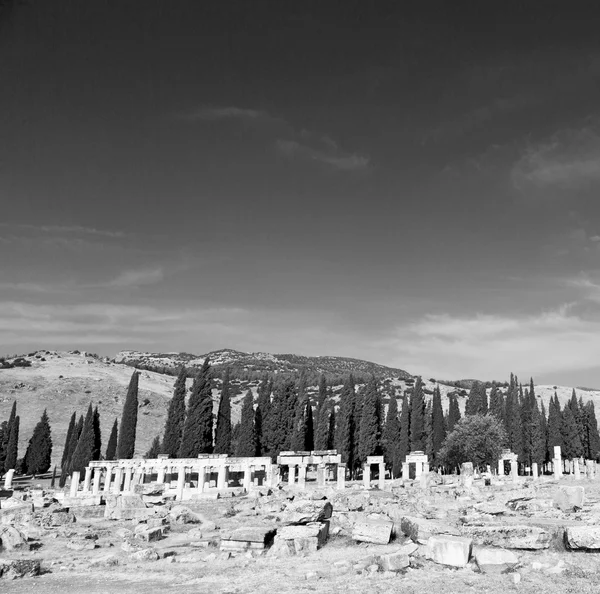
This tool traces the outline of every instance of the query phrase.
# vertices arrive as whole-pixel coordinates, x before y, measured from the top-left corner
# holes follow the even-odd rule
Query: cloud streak
[[[294,140],[277,140],[276,147],[279,152],[289,158],[299,158],[304,160],[317,162],[337,170],[344,171],[357,171],[366,170],[369,166],[370,158],[356,154],[344,153],[335,145],[331,146],[331,142],[320,141],[321,147],[316,147],[307,145]]]

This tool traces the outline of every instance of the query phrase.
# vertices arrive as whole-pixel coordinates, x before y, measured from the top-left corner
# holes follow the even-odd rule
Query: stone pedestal
[[[322,464],[321,464],[317,466],[317,486],[320,487],[325,487],[326,481],[326,466]]]
[[[578,458],[573,461],[574,471],[574,479],[577,480],[581,480],[580,467]]]
[[[553,466],[554,478],[556,479],[560,479],[563,473],[562,472],[562,461],[559,459],[554,459],[553,462]]]
[[[337,487],[340,491],[341,490],[345,489],[346,467],[347,466],[343,463],[339,463],[337,467]]]
[[[221,490],[226,488],[227,486],[227,468],[223,465],[224,466],[219,466],[218,470],[217,481],[217,489]]]
[[[70,497],[76,497],[79,485],[80,479],[80,472],[75,470],[72,474],[71,478],[70,493]]]
[[[534,480],[537,480],[539,477],[538,464],[534,462],[533,464],[532,462],[532,475]]]
[[[370,487],[370,478],[371,480],[370,473],[370,466],[369,464],[365,464],[363,468],[363,484],[364,488],[369,489]]]
[[[510,461],[511,467],[511,477],[514,483],[518,480],[518,464],[517,460],[514,459]]]
[[[92,474],[92,468],[87,467],[85,470],[85,474],[83,487],[83,491],[84,493],[88,493],[90,491]]]
[[[94,471],[93,484],[92,491],[92,495],[96,496],[99,495],[100,490],[101,470],[100,468],[96,468]]]

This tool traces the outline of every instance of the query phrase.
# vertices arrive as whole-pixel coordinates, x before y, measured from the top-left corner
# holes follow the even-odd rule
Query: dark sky
[[[511,371],[541,381],[600,385],[600,36],[592,2],[420,2],[407,9],[401,2],[249,2],[45,0],[19,3],[0,29],[0,337],[5,353],[38,348],[80,348],[109,354],[122,349],[205,351],[220,348],[354,356],[441,377],[505,378]]]

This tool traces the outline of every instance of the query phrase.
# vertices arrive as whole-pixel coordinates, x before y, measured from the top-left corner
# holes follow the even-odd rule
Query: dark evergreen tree
[[[90,404],[84,422],[81,434],[71,460],[69,472],[80,471],[78,472],[83,473],[91,460],[94,452],[94,434],[93,419],[94,415],[91,403]]]
[[[480,398],[481,412],[482,415],[485,415],[489,412],[489,408],[487,390],[485,384],[481,384]]]
[[[187,371],[185,367],[181,367],[174,385],[173,396],[169,404],[162,445],[162,453],[166,454],[171,458],[176,458],[180,450],[185,420],[185,411],[186,388]]]
[[[263,426],[263,435],[266,439],[267,447],[273,459],[282,451],[290,450],[296,417],[296,409],[297,399],[295,382],[290,378],[283,380],[274,390],[273,399],[270,406],[270,410],[268,420],[268,427]]]
[[[581,396],[579,397],[577,413],[578,412],[577,422],[583,452],[582,454],[585,458],[589,458],[588,454],[590,450],[588,424],[588,409],[585,405]]]
[[[549,402],[547,429],[547,437],[546,441],[547,445],[547,458],[551,461],[554,457],[554,446],[561,446],[561,452],[564,446],[561,428],[562,422],[562,416],[558,399],[556,392]]]
[[[518,455],[520,461],[523,461],[523,456],[521,422],[518,387],[515,385],[513,388],[508,390],[505,403],[505,421],[507,429],[506,433],[508,442],[507,446],[510,450]]]
[[[226,454],[230,455],[233,453],[231,449],[232,432],[231,417],[231,395],[230,370],[227,366],[223,376],[221,394],[218,409],[215,436],[215,443],[214,452],[218,454]]]
[[[548,447],[547,442],[548,433],[547,428],[547,419],[545,406],[543,400],[540,400],[540,426],[539,424],[540,437],[543,448],[543,460],[544,462],[548,461],[547,454]]]
[[[93,425],[94,445],[94,449],[92,455],[92,460],[101,460],[101,448],[102,442],[101,438],[100,417],[97,405],[93,413]]]
[[[398,443],[397,460],[396,467],[400,466],[400,468],[406,457],[410,452],[410,435],[411,411],[411,402],[405,392],[402,402],[402,407],[400,413],[400,431]]]
[[[579,435],[579,431],[576,420],[571,409],[567,403],[563,409],[562,416],[561,433],[564,446],[562,452],[562,457],[570,460],[579,457],[583,454],[583,449]]]
[[[211,375],[210,363],[207,356],[200,371],[195,378],[188,404],[188,408],[184,426],[181,448],[179,454],[179,458],[194,458],[203,453],[211,453],[212,449],[213,425]]]
[[[411,451],[425,451],[426,442],[425,425],[425,402],[421,377],[417,377],[411,398],[410,442]]]
[[[237,447],[235,452],[236,456],[243,457],[251,457],[256,455],[257,449],[257,442],[255,428],[255,417],[253,405],[253,394],[249,389],[242,403],[241,418],[237,440]]]
[[[308,399],[307,398],[306,405],[306,413],[305,442],[304,449],[307,451],[312,451],[315,449],[314,440],[314,422],[312,408]]]
[[[269,451],[267,441],[267,437],[263,435],[268,433],[267,424],[271,401],[271,396],[273,384],[268,375],[264,375],[258,387],[258,396],[257,405],[255,413],[255,428],[257,444],[257,450],[259,455],[268,455]]]
[[[433,460],[433,439],[432,416],[432,401],[427,401],[425,408],[425,441],[426,445],[425,448],[425,452],[429,460]]]
[[[73,456],[83,429],[84,421],[83,415],[80,415],[79,419],[70,437],[69,443],[65,446],[67,449],[67,453],[65,461],[65,466],[61,468],[61,475],[59,483],[60,488],[64,487],[67,478],[71,472],[71,465]]]
[[[447,425],[447,434],[451,433],[454,429],[459,420],[461,419],[461,415],[457,397],[456,394],[451,394],[449,398],[449,407]]]
[[[0,425],[0,475],[3,473],[6,456],[6,451],[8,440],[8,421],[3,421]]]
[[[12,461],[12,452],[11,454],[11,460],[9,465],[8,457],[10,437],[16,420],[16,399],[11,407],[11,411],[6,428],[4,432],[3,441],[1,445],[2,452],[3,465],[2,469],[6,471],[15,468],[16,460],[16,455]],[[18,441],[18,429],[17,431],[17,443]]]
[[[293,451],[306,451],[307,433],[307,426],[308,422],[307,411],[308,398],[306,377],[303,373],[298,381],[297,390],[297,404],[296,409],[293,413],[294,417],[290,442],[290,449]]]
[[[381,425],[380,412],[378,402],[379,399],[376,381],[374,377],[367,383],[364,396],[359,427],[358,452],[358,460],[360,464],[365,464],[367,456],[374,455],[380,455],[381,449]]]
[[[139,377],[140,373],[137,370],[133,372],[129,385],[123,409],[120,426],[118,434],[117,451],[117,459],[130,459],[134,457],[136,436],[138,407],[138,391]]]
[[[394,467],[394,463],[399,444],[400,432],[400,423],[398,415],[398,406],[395,394],[391,397],[382,434],[382,447],[385,461],[388,468],[391,472],[391,476],[395,478]]]
[[[13,419],[11,423],[9,420],[10,430],[6,451],[5,466],[5,471],[12,469],[16,469],[18,457],[18,442],[19,434],[20,418],[17,414]]]
[[[504,400],[502,394],[499,389],[497,385],[493,383],[490,393],[489,398],[489,413],[494,415],[497,418],[501,420],[503,419]]]
[[[333,450],[335,446],[335,441],[336,419],[336,415],[335,408],[333,404],[330,405],[329,424],[329,428],[327,444],[327,450]]]
[[[153,438],[150,449],[146,452],[146,459],[156,459],[161,452],[162,446],[159,434]]]
[[[591,400],[585,404],[586,412],[586,427],[588,450],[586,454],[587,459],[597,460],[600,455],[600,438],[594,404]]]
[[[66,465],[69,453],[69,449],[68,449],[73,432],[76,430],[76,413],[73,411],[68,428],[66,437],[61,460],[61,469],[66,469]]]
[[[320,404],[316,415],[317,419],[315,435],[315,450],[325,450],[329,449],[329,436],[331,409],[330,403],[327,398]]]
[[[446,433],[443,410],[442,406],[440,389],[438,385],[433,393],[432,406],[432,438],[433,460],[435,464],[439,464],[438,454],[446,437]]]
[[[52,442],[50,425],[47,413],[45,409],[41,418],[35,427],[31,438],[28,445],[24,459],[24,462],[27,474],[41,474],[47,472],[51,465]]]
[[[346,466],[351,477],[354,475],[355,467],[355,442],[358,435],[355,435],[356,430],[355,407],[356,394],[355,389],[354,379],[351,374],[345,382],[341,392],[339,409],[337,417],[335,441],[336,448]]]
[[[115,418],[112,428],[111,433],[109,438],[105,455],[105,460],[115,460],[117,447],[118,437],[118,420],[119,419]]]
[[[469,392],[465,406],[465,416],[479,414],[484,414],[483,409],[482,395],[485,391],[485,386],[480,382],[474,381]]]

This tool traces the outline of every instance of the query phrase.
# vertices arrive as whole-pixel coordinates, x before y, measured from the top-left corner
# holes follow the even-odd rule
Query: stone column
[[[514,483],[518,480],[518,463],[516,459],[511,459],[510,463],[511,465],[511,476]]]
[[[408,480],[410,476],[410,474],[409,463],[404,462],[406,463],[402,463],[402,479],[404,480]]]
[[[306,484],[307,466],[306,464],[301,464],[298,468],[298,485],[301,489],[305,489]]]
[[[288,480],[288,484],[292,486],[295,482],[296,466],[294,465],[289,465]]]
[[[226,488],[226,482],[227,468],[225,464],[223,464],[218,467],[217,488],[217,489],[221,490]]]
[[[269,473],[270,479],[270,486],[275,488],[279,485],[280,479],[280,469],[279,465],[275,465],[271,464],[270,467]]]
[[[90,491],[92,474],[92,468],[88,467],[86,467],[85,471],[85,475],[83,487],[83,491],[84,493],[88,493]]]
[[[185,483],[186,470],[185,467],[179,467],[178,470],[177,486],[176,495],[176,501],[183,501],[183,494]]]
[[[337,465],[337,489],[341,490],[345,489],[346,467],[345,463],[341,463]]]
[[[71,478],[70,493],[70,497],[76,497],[77,495],[79,485],[80,477],[80,472],[75,470],[72,474]]]
[[[4,489],[8,490],[12,489],[12,483],[13,477],[15,470],[13,469],[9,469],[6,474],[5,476],[4,485]]]
[[[504,459],[500,459],[498,462],[498,474],[499,476],[503,476],[504,474]]]
[[[536,480],[539,478],[538,463],[534,462],[532,464],[532,475],[534,480]]]
[[[247,492],[250,490],[251,480],[251,468],[249,465],[244,467],[243,483],[243,487]]]
[[[573,461],[574,467],[574,479],[577,480],[581,480],[580,467],[578,458]]]
[[[554,446],[554,456],[553,460],[554,476],[557,480],[561,477],[563,473],[562,471],[561,446]]]
[[[115,468],[115,477],[113,485],[113,493],[118,495],[121,491],[121,486],[123,469],[119,466]]]
[[[415,466],[415,479],[418,480],[419,480],[423,470],[423,465],[421,462],[417,462]]]
[[[201,493],[204,492],[205,467],[204,466],[200,466],[197,470],[198,476],[196,490],[197,493]]]
[[[165,468],[164,466],[160,466],[159,468],[158,466],[157,479],[157,483],[160,484],[164,484],[165,480]]]
[[[384,490],[385,486],[385,463],[381,463],[377,466],[379,466],[379,472],[378,487],[380,490]]]
[[[133,469],[129,467],[124,469],[124,483],[123,490],[124,492],[128,492],[133,490],[132,485],[132,475]]]
[[[317,467],[317,486],[320,487],[325,487],[326,485],[326,465],[324,464],[319,464]]]
[[[109,493],[110,492],[112,475],[112,466],[107,466],[106,468],[106,472],[103,489],[105,495]]]
[[[100,483],[102,471],[100,468],[95,468],[94,471],[93,484],[92,491],[92,495],[96,496],[99,495],[100,487]]]
[[[370,487],[370,470],[371,472],[370,464],[365,463],[363,467],[363,484],[364,488],[369,489]]]

